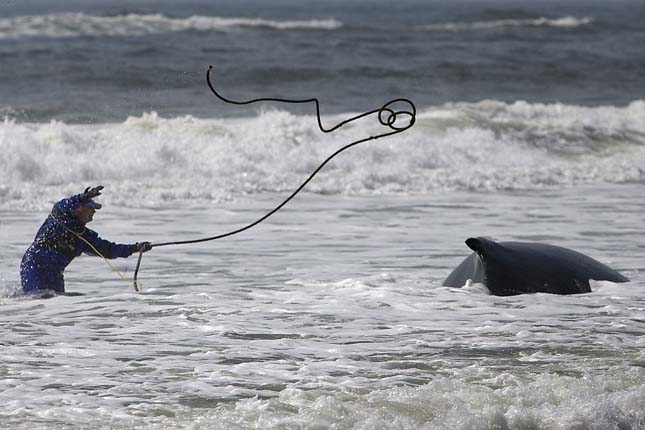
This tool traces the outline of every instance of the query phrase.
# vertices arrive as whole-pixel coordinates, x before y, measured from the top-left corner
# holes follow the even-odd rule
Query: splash
[[[378,133],[380,125],[362,122],[337,131],[333,136],[320,134],[313,116],[295,115],[283,110],[264,110],[252,118],[202,119],[189,116],[163,118],[153,112],[129,118],[122,123],[95,125],[71,125],[56,121],[39,124],[5,120],[0,126],[0,207],[21,208],[44,208],[52,203],[42,201],[43,193],[61,197],[76,192],[87,184],[102,183],[110,188],[105,203],[159,207],[174,201],[226,201],[241,195],[290,192],[327,156],[347,142]],[[431,192],[435,190],[527,190],[585,184],[645,182],[645,101],[635,101],[626,106],[585,107],[557,104],[506,103],[494,101],[484,101],[479,103],[453,103],[425,110],[418,114],[415,127],[402,135],[361,147],[340,156],[322,170],[305,191],[332,195],[410,194]],[[324,117],[326,123],[336,123],[350,114]]]

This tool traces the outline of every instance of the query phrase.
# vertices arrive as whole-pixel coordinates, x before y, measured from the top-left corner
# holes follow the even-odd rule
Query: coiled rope
[[[211,81],[212,65],[207,70],[206,77],[207,83],[212,93],[223,102],[235,105],[247,105],[262,102],[271,102],[297,104],[314,103],[318,126],[323,133],[330,133],[349,123],[376,113],[380,124],[390,129],[390,131],[360,139],[347,144],[334,152],[329,156],[282,202],[257,220],[247,225],[229,232],[208,237],[189,240],[153,243],[152,248],[164,246],[192,244],[220,239],[240,233],[253,227],[264,221],[283,207],[299,193],[315,176],[325,165],[340,153],[352,147],[365,142],[401,133],[413,126],[416,119],[416,107],[412,101],[406,98],[397,98],[389,101],[379,108],[346,119],[330,128],[325,128],[322,123],[319,100],[315,98],[306,99],[260,98],[244,101],[235,101],[222,96],[214,87]],[[138,292],[138,273],[140,268],[143,252],[140,252],[134,274],[134,288]],[[403,125],[397,124],[403,121]]]

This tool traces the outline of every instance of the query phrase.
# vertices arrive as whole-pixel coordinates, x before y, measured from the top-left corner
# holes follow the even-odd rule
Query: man
[[[130,244],[116,244],[100,238],[96,232],[85,227],[87,223],[92,221],[95,211],[101,208],[101,204],[97,203],[93,199],[101,194],[102,186],[88,188],[81,194],[75,195],[57,202],[53,207],[51,212],[38,231],[34,240],[23,256],[20,267],[22,288],[25,293],[35,293],[49,291],[60,293],[65,293],[63,272],[70,262],[76,257],[83,253],[101,256],[110,259],[129,256],[136,252],[144,252],[150,250],[152,246],[149,242]]]

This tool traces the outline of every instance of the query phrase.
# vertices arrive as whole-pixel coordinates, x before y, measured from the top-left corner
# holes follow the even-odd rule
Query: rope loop
[[[379,121],[382,125],[398,132],[404,131],[413,126],[416,120],[416,107],[409,99],[399,98],[390,101],[381,107],[378,113],[378,117]],[[401,121],[407,120],[406,124],[402,126],[395,125],[399,121],[399,117],[402,117]],[[402,106],[397,109],[397,104],[400,105],[406,104],[408,106]]]
[[[330,133],[349,123],[376,113],[380,124],[390,129],[390,131],[360,139],[347,144],[334,152],[323,161],[284,201],[255,221],[245,226],[229,232],[209,237],[197,239],[167,242],[152,244],[152,247],[198,243],[215,240],[234,235],[249,229],[265,220],[278,211],[299,193],[327,163],[340,153],[358,144],[383,137],[390,136],[403,132],[413,126],[416,120],[416,107],[411,100],[404,98],[398,98],[385,103],[382,107],[350,117],[329,128],[323,127],[320,111],[320,104],[317,98],[304,99],[260,98],[243,101],[237,101],[225,97],[216,90],[211,80],[211,73],[214,66],[209,66],[206,75],[207,84],[211,91],[217,98],[226,103],[236,105],[247,105],[260,102],[272,102],[294,104],[314,103],[318,126],[323,133]],[[134,274],[134,286],[138,292],[137,279],[141,261],[142,253],[140,253]]]

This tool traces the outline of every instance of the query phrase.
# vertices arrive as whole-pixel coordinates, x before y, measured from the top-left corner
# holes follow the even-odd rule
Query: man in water
[[[39,229],[33,242],[23,256],[20,267],[22,288],[25,293],[35,293],[51,291],[61,294],[65,292],[63,272],[69,263],[76,257],[83,253],[112,259],[120,257],[127,257],[136,252],[144,252],[151,249],[150,241],[132,244],[116,244],[100,238],[96,232],[85,227],[87,223],[92,221],[95,211],[101,208],[101,204],[97,203],[93,199],[101,194],[102,186],[87,188],[84,192],[59,201],[54,205],[50,214]]]

